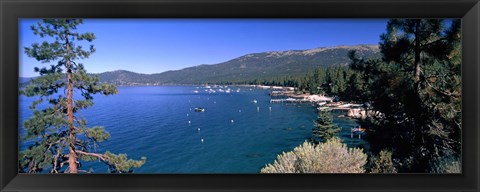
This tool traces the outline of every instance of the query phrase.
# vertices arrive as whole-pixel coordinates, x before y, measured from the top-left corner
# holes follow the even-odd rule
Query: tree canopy
[[[383,56],[382,60],[364,60],[357,58],[351,53],[352,62],[351,68],[362,74],[368,90],[362,97],[372,102],[372,108],[384,114],[382,118],[372,117],[363,122],[364,126],[372,129],[367,138],[376,152],[384,148],[393,149],[393,156],[402,171],[421,172],[428,171],[433,159],[443,157],[448,158],[461,156],[461,53],[461,36],[460,19],[452,20],[450,26],[446,26],[446,21],[439,19],[393,19],[388,22],[386,33],[382,34],[380,45]]]
[[[128,159],[125,154],[117,155],[109,152],[99,153],[95,151],[97,144],[110,138],[110,134],[101,126],[87,127],[87,121],[76,114],[81,110],[93,106],[93,94],[112,95],[118,92],[114,85],[99,83],[98,77],[88,75],[84,66],[79,60],[87,58],[96,51],[93,44],[89,44],[87,49],[84,48],[85,44],[91,43],[96,37],[93,33],[79,33],[76,27],[84,22],[80,19],[44,19],[30,28],[34,34],[46,40],[40,43],[34,43],[29,47],[25,47],[25,54],[49,66],[40,68],[36,67],[34,72],[38,72],[40,76],[31,80],[27,86],[20,90],[20,94],[36,98],[30,107],[33,112],[32,116],[23,123],[26,133],[22,139],[29,147],[19,153],[19,171],[33,173],[45,171],[52,173],[70,173],[87,172],[87,170],[81,170],[81,161],[99,161],[104,163],[109,167],[111,172],[131,172],[133,168],[142,166],[147,158],[143,157],[139,160]],[[81,95],[74,95],[74,90],[78,91]]]

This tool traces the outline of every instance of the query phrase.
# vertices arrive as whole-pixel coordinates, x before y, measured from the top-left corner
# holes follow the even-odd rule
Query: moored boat
[[[194,108],[195,112],[203,112],[206,110],[204,108],[196,107],[198,108]]]

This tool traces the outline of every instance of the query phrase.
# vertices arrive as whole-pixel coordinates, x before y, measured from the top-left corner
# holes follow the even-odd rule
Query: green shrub
[[[397,171],[393,164],[392,157],[392,152],[389,151],[384,149],[385,150],[380,151],[379,155],[371,158],[372,167],[370,172],[373,173],[397,173]]]
[[[317,145],[306,142],[289,152],[285,152],[277,156],[277,159],[271,164],[266,165],[265,167],[261,169],[261,173],[365,173],[364,166],[366,164],[367,156],[362,149],[356,148],[349,148],[344,144],[338,138],[334,137],[326,142]]]

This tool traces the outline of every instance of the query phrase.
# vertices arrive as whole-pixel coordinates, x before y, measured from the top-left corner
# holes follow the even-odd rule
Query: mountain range
[[[303,50],[273,51],[247,54],[237,58],[224,62],[216,64],[208,64],[199,65],[178,70],[173,70],[160,73],[148,74],[144,74],[123,70],[111,71],[98,74],[101,82],[112,83],[118,85],[175,85],[196,84],[230,82],[238,82],[249,81],[255,79],[264,79],[276,77],[293,76],[304,75],[311,70],[333,66],[345,66],[349,64],[350,60],[347,55],[348,51],[352,50],[356,50],[358,56],[364,58],[380,58],[380,51],[378,45],[363,45],[323,47],[313,49]]]

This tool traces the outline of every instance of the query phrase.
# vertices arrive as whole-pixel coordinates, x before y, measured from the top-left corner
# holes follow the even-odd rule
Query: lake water
[[[119,87],[119,94],[110,96],[102,96],[98,95],[94,97],[95,105],[89,109],[81,111],[80,115],[87,119],[88,126],[103,126],[111,135],[111,139],[101,143],[97,148],[98,152],[110,151],[114,153],[127,153],[129,158],[138,159],[143,156],[147,157],[147,163],[140,168],[134,169],[135,173],[258,173],[265,164],[273,162],[278,154],[288,151],[301,144],[310,137],[314,121],[317,117],[316,109],[309,104],[270,104],[269,90],[257,89],[251,89],[247,87],[228,87],[235,91],[231,93],[212,93],[204,92],[205,88],[190,86],[140,86],[138,87]],[[357,125],[355,120],[334,118],[334,122],[343,127],[340,136],[349,147],[366,146],[365,141],[355,136],[352,140],[350,133],[350,127]],[[28,107],[33,99],[20,96],[20,124],[32,114]],[[93,169],[95,173],[107,173],[107,167],[101,162],[83,163],[81,170]],[[194,107],[206,108],[204,112],[195,112]],[[25,148],[26,143],[20,143],[21,148]]]

